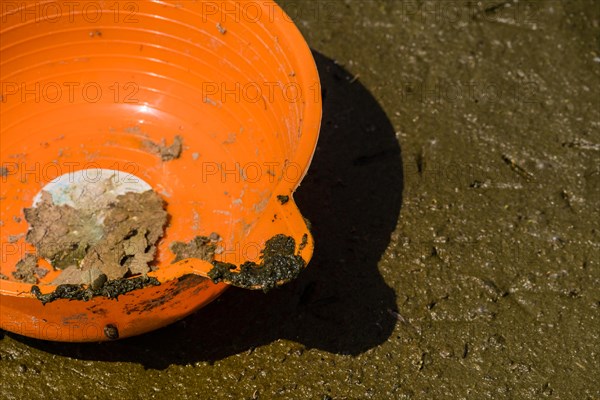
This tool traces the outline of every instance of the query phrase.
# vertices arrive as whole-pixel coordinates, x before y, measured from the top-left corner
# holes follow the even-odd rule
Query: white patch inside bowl
[[[37,205],[41,199],[42,192],[49,192],[55,205],[68,205],[77,209],[94,203],[94,208],[100,210],[104,209],[120,195],[130,192],[141,193],[152,189],[150,185],[142,179],[127,172],[109,169],[85,169],[61,175],[50,182],[34,197],[33,206]]]

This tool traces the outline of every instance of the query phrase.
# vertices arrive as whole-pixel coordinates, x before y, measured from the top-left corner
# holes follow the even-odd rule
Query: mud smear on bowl
[[[33,284],[37,283],[38,279],[44,278],[49,271],[46,269],[38,267],[38,259],[35,255],[31,254],[27,254],[24,258],[19,261],[16,266],[16,270],[12,274],[15,279],[23,282]]]
[[[144,275],[149,272],[156,255],[156,245],[163,235],[167,219],[164,201],[156,192],[150,190],[139,193],[135,192],[128,192],[108,200],[104,198],[101,191],[84,196],[76,208],[68,204],[56,205],[50,192],[42,192],[40,201],[33,207],[24,210],[29,229],[25,239],[37,249],[37,256],[29,254],[18,263],[15,278],[28,283],[38,283],[35,274],[41,277],[37,262],[37,257],[45,258],[54,268],[63,271],[51,284],[58,285],[86,285],[95,290],[99,290],[108,282],[136,275]]]
[[[78,300],[87,301],[95,297],[100,296],[113,299],[117,299],[119,295],[125,294],[129,292],[151,286],[159,286],[160,282],[156,278],[147,276],[140,276],[135,278],[123,279],[119,279],[111,281],[106,281],[100,288],[95,288],[91,286],[71,284],[65,284],[59,285],[55,291],[47,294],[42,294],[38,286],[32,286],[31,292],[44,304],[60,299]]]
[[[280,234],[269,239],[266,243],[261,255],[261,261],[257,263],[249,261],[244,263],[239,267],[233,264],[217,261],[213,261],[214,268],[209,271],[208,275],[214,283],[225,282],[242,288],[255,289],[263,289],[265,292],[291,280],[295,279],[304,268],[306,263],[300,255],[295,254],[296,244],[294,238]]]
[[[229,263],[218,261],[214,259],[220,248],[216,245],[220,239],[219,235],[214,233],[209,236],[198,236],[187,243],[175,242],[170,245],[170,249],[176,256],[173,263],[190,258],[195,258],[210,262],[213,266],[207,275],[215,283],[223,282],[235,286],[248,289],[261,289],[267,291],[295,279],[307,264],[300,255],[295,254],[296,244],[294,238],[281,234],[274,236],[267,241],[261,255],[261,259],[259,263],[248,261],[239,266]],[[304,247],[307,239],[303,238],[300,250]]]
[[[176,256],[173,263],[175,263],[188,258],[194,258],[206,261],[212,262],[217,248],[216,244],[220,238],[218,234],[213,233],[209,236],[197,236],[188,243],[180,242],[174,242],[170,244],[169,248]]]
[[[183,140],[181,136],[175,136],[173,143],[167,147],[164,137],[158,144],[150,140],[145,140],[142,144],[145,149],[150,152],[159,155],[162,161],[169,161],[177,159],[180,157],[183,149]]]
[[[284,205],[288,203],[289,201],[289,196],[285,195],[278,195],[277,198],[281,205]]]

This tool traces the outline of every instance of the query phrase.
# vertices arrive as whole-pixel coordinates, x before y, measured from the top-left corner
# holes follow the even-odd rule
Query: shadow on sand
[[[324,115],[320,141],[309,173],[294,196],[302,212],[313,223],[316,251],[308,269],[294,282],[267,294],[232,288],[213,303],[181,321],[158,331],[121,341],[98,344],[69,344],[39,341],[11,334],[15,339],[50,353],[88,360],[136,362],[153,369],[163,369],[172,364],[188,364],[200,361],[212,362],[282,339],[293,340],[306,346],[334,353],[356,355],[383,343],[391,334],[397,321],[387,310],[396,308],[395,292],[387,286],[377,268],[378,261],[387,247],[400,212],[403,183],[401,153],[391,122],[369,91],[334,62],[321,54],[315,53],[323,87],[324,101]]]

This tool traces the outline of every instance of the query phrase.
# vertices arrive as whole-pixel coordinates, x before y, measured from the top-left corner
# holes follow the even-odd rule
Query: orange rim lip
[[[320,88],[320,79],[316,64],[309,47],[302,34],[287,13],[273,0],[267,0],[256,3],[251,0],[237,0],[243,3],[251,3],[261,5],[264,12],[268,15],[273,9],[277,9],[278,13],[273,13],[273,26],[280,34],[285,35],[292,45],[286,51],[286,56],[295,60],[294,65],[302,65],[302,80],[299,85],[303,93],[311,93],[310,84],[317,84],[319,89],[312,100],[304,99],[304,109],[302,113],[301,137],[298,143],[298,147],[292,162],[303,167],[303,171],[295,181],[282,181],[277,189],[273,191],[273,196],[280,194],[292,195],[306,175],[315,152],[321,126],[322,116],[322,100]],[[32,298],[36,297],[31,293],[32,284],[28,284],[9,280],[0,280],[0,295]],[[189,271],[179,274],[162,274],[159,270],[148,275],[158,277],[160,283],[167,282],[189,273]],[[41,285],[43,292],[50,292],[56,289],[56,285]],[[312,256],[312,252],[308,255]]]

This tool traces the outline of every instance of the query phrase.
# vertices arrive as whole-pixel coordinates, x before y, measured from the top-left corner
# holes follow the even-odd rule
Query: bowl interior
[[[8,277],[24,254],[35,250],[23,239],[28,227],[22,212],[47,184],[68,173],[84,170],[111,169],[148,183],[166,200],[170,221],[158,250],[158,266],[169,265],[175,256],[167,248],[172,241],[188,241],[197,236],[218,232],[224,240],[224,246],[233,249],[245,241],[275,196],[291,194],[307,171],[316,143],[320,120],[320,87],[313,59],[297,28],[273,2],[153,2],[123,3],[120,10],[101,9],[101,2],[88,9],[54,1],[57,7],[28,12],[3,8],[0,42],[0,71],[2,86],[0,116],[1,206],[0,210],[2,254],[0,272]],[[167,161],[147,149],[147,141],[172,143],[178,135],[183,139],[183,150],[179,158]],[[231,10],[225,15],[219,7]]]

